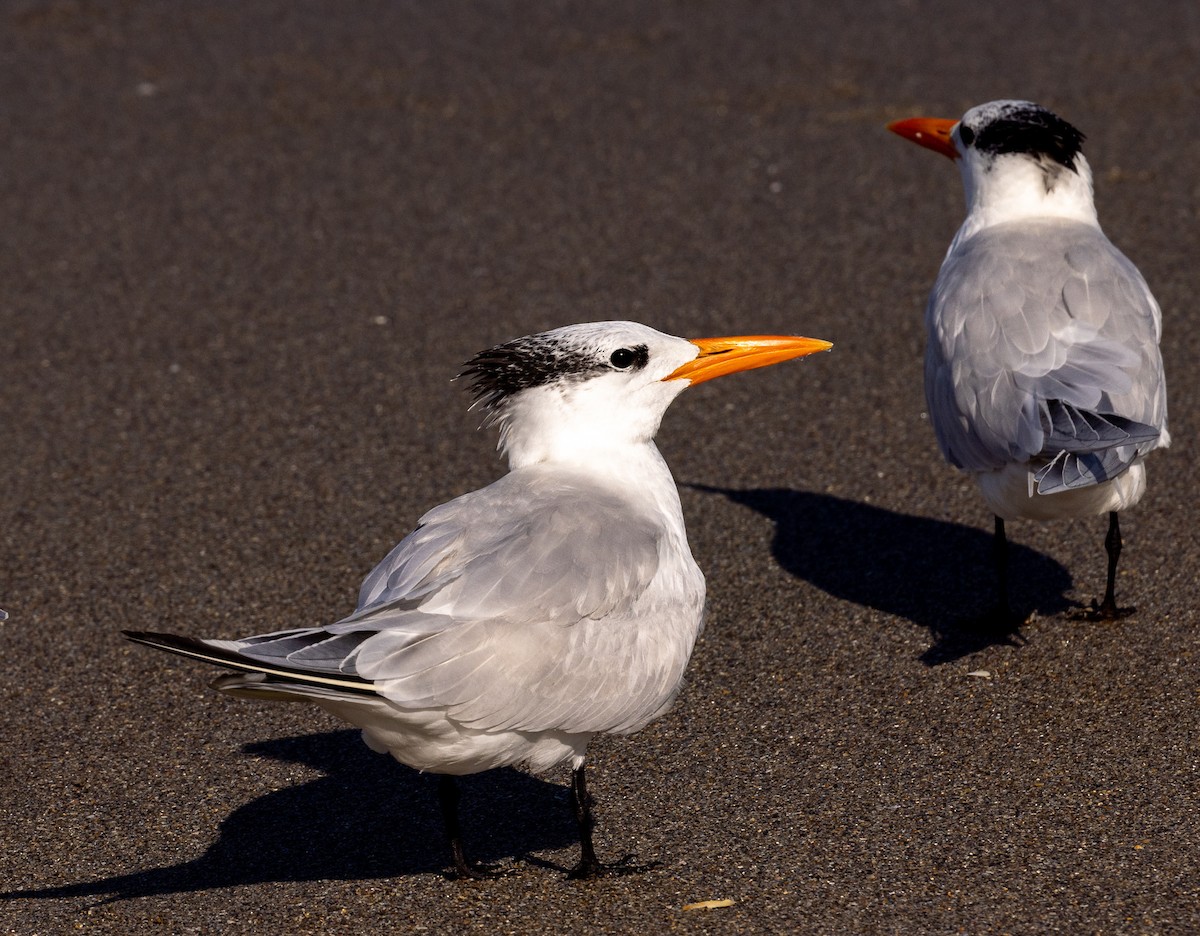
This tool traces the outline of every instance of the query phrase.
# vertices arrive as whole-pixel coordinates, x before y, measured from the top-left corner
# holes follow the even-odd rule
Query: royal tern
[[[1166,390],[1160,350],[1161,312],[1139,270],[1103,235],[1094,206],[1091,169],[1081,151],[1084,134],[1047,109],[1026,101],[1000,100],[974,107],[959,120],[915,118],[890,123],[889,130],[959,162],[968,214],[949,247],[926,308],[928,338],[924,380],[929,412],[943,456],[957,467],[976,476],[986,502],[995,516],[995,547],[1000,617],[1008,619],[1005,520],[1022,518],[1041,520],[1109,514],[1107,588],[1093,615],[1107,620],[1129,612],[1115,604],[1115,579],[1121,544],[1118,511],[1137,503],[1146,488],[1145,455],[1168,444]]]
[[[610,869],[596,860],[584,764],[587,743],[595,733],[631,734],[669,710],[703,621],[705,582],[688,546],[677,488],[653,440],[668,405],[688,385],[828,349],[830,343],[801,337],[754,336],[683,340],[633,322],[608,322],[569,326],[508,342],[478,354],[464,366],[478,404],[496,426],[510,471],[494,483],[426,512],[417,527],[364,579],[354,614],[330,625],[292,629],[234,640],[207,640],[145,632],[124,632],[135,642],[237,670],[213,682],[213,687],[241,697],[308,701],[361,728],[367,745],[419,770],[440,774],[439,795],[455,868],[461,876],[485,875],[463,856],[454,777],[521,762],[539,771],[569,759],[572,764],[572,805],[580,830],[581,859],[572,876],[587,877]]]

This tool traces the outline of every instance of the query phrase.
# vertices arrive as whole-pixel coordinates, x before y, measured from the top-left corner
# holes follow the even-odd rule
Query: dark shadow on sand
[[[910,620],[928,630],[933,643],[920,659],[931,666],[955,660],[992,645],[1021,641],[1017,629],[998,629],[980,624],[994,604],[995,589],[992,560],[992,531],[891,511],[867,504],[822,494],[786,489],[739,490],[686,484],[693,490],[719,494],[760,513],[775,522],[774,557],[785,570],[834,596]],[[1064,566],[1037,551],[1010,542],[1009,549],[1012,606],[1022,619],[1032,610],[1051,616],[1075,606],[1065,595],[1073,582]]]
[[[444,872],[451,864],[436,797],[436,777],[419,773],[367,748],[355,729],[269,741],[245,746],[244,753],[305,764],[325,772],[323,777],[261,797],[235,810],[221,825],[219,838],[202,856],[182,864],[36,890],[14,890],[0,894],[0,899],[93,897],[102,903],[129,898],[230,887],[261,882],[364,879]],[[489,863],[523,857],[527,852],[564,847],[579,841],[566,786],[549,783],[509,767],[461,778],[461,814],[465,845],[472,860]]]

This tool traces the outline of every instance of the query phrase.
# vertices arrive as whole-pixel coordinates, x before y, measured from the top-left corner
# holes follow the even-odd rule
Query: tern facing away
[[[975,475],[995,519],[994,555],[999,590],[998,617],[1009,621],[1005,521],[1018,518],[1044,520],[1109,514],[1107,590],[1091,615],[1108,620],[1130,612],[1115,603],[1115,578],[1121,546],[1118,511],[1137,503],[1146,489],[1145,456],[1168,443],[1166,386],[1160,352],[1161,312],[1139,270],[1103,235],[1094,206],[1091,169],[1081,151],[1084,135],[1057,115],[1031,102],[1003,100],[972,107],[960,120],[913,118],[888,124],[891,131],[959,162],[968,212],[945,257],[926,308],[927,340],[925,387],[929,412],[943,456],[956,467]]]
[[[478,354],[464,366],[478,404],[498,431],[511,471],[492,484],[432,509],[363,581],[355,613],[331,625],[303,627],[235,640],[208,640],[146,632],[124,632],[135,642],[234,669],[212,685],[237,697],[308,701],[361,728],[365,743],[415,769],[439,774],[439,797],[455,868],[460,877],[490,876],[464,858],[457,817],[456,776],[522,762],[539,771],[569,759],[572,765],[572,803],[580,834],[581,857],[572,877],[635,869],[596,860],[584,763],[587,744],[595,733],[631,734],[666,712],[674,700],[703,621],[705,581],[689,550],[677,488],[653,440],[669,403],[689,385],[829,349],[829,342],[799,337],[755,336],[684,340],[629,321],[573,325],[511,341]]]

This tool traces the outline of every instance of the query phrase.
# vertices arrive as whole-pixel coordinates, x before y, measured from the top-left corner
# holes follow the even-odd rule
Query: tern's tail
[[[1035,474],[1038,493],[1043,495],[1100,484],[1118,477],[1154,448],[1162,444],[1163,429],[1117,415],[1083,410],[1059,400],[1050,400],[1045,403],[1045,439],[1041,455],[1050,459]]]
[[[212,684],[215,688],[241,695],[253,695],[260,698],[269,696],[277,698],[331,694],[375,695],[374,683],[352,674],[314,671],[256,659],[246,655],[235,641],[213,641],[162,633],[123,631],[124,636],[134,642],[189,658],[239,671],[219,678]]]

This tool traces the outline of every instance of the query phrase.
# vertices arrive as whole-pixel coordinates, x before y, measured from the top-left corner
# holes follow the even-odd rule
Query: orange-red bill
[[[959,154],[951,138],[951,132],[958,122],[957,120],[918,117],[899,120],[888,124],[887,129],[913,142],[953,159],[959,159]]]
[[[711,338],[690,339],[699,349],[698,357],[682,365],[663,380],[688,379],[693,385],[718,377],[737,372],[771,365],[832,348],[832,343],[823,340],[796,336],[736,336]]]

